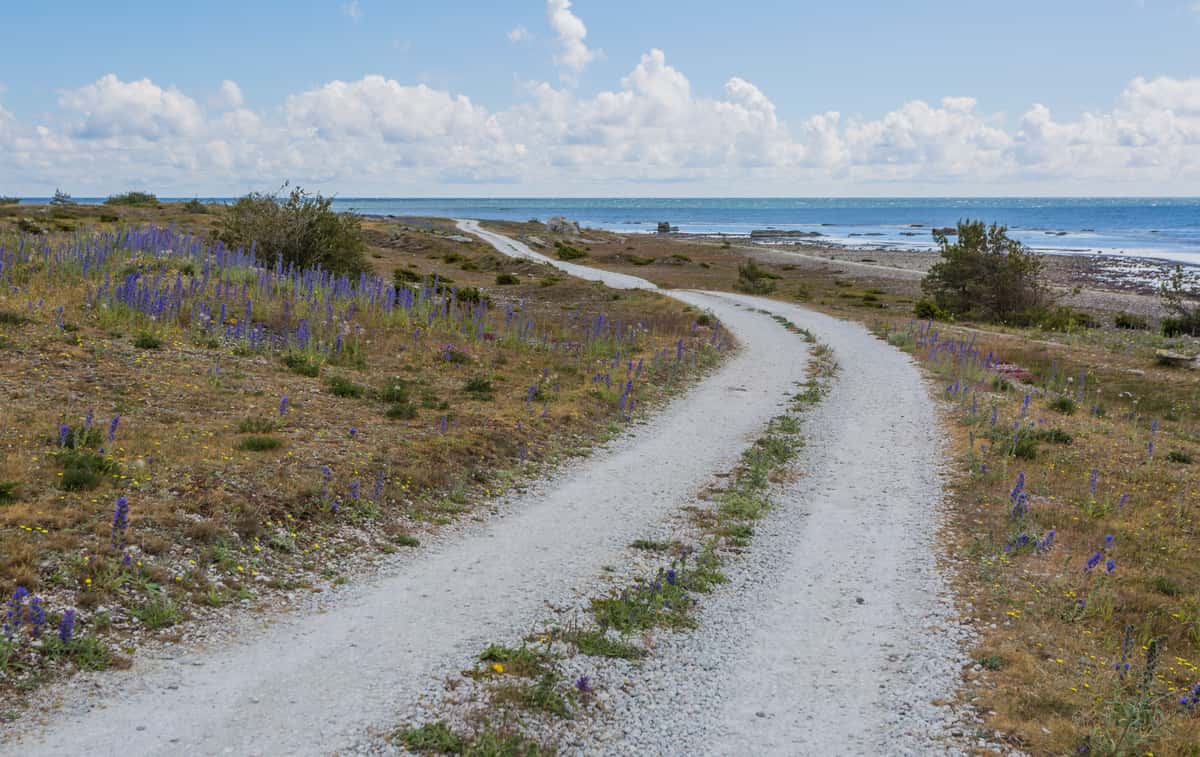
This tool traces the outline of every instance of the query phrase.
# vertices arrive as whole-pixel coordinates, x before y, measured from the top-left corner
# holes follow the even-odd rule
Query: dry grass
[[[555,276],[545,267],[500,260],[481,244],[449,240],[447,226],[417,220],[407,224],[370,222],[371,261],[390,284],[395,268],[454,282],[455,290],[477,286],[492,302],[486,313],[446,291],[407,312],[384,312],[365,295],[335,301],[335,322],[326,328],[313,308],[313,344],[304,350],[257,346],[226,332],[243,312],[244,295],[253,299],[253,321],[283,334],[296,327],[304,297],[288,302],[255,289],[256,274],[235,266],[211,277],[209,298],[219,277],[237,282],[226,298],[230,321],[204,331],[195,311],[156,319],[96,294],[136,270],[188,288],[201,285],[202,269],[173,253],[115,250],[99,272],[84,273],[57,253],[6,266],[0,277],[0,311],[20,317],[0,320],[1,484],[12,483],[0,506],[0,589],[8,596],[19,585],[42,597],[52,625],[66,607],[80,607],[79,628],[116,641],[148,604],[167,598],[185,614],[280,587],[318,585],[353,554],[395,551],[395,545],[415,542],[411,534],[447,523],[555,462],[616,432],[633,406],[619,400],[627,380],[638,409],[662,400],[719,359],[708,327],[696,326],[697,313],[653,294],[621,293]],[[66,489],[59,429],[65,423],[73,440],[91,414],[90,452],[107,465],[89,488]],[[182,224],[212,221],[169,208],[102,210]],[[43,672],[25,647],[23,664],[0,673],[0,689],[27,683]],[[117,497],[129,498],[129,527],[122,536],[112,528]],[[289,368],[284,355],[299,352],[318,375],[303,375]],[[49,235],[24,241],[62,251],[71,239]],[[332,391],[334,376],[363,389],[357,397]],[[107,606],[108,629],[99,628],[86,608]],[[517,285],[495,286],[498,269],[517,275]],[[0,247],[12,253],[22,242],[0,232]],[[138,347],[144,332],[161,342],[159,349]],[[107,440],[110,420],[121,415],[113,441]],[[321,308],[331,291],[317,290]],[[681,338],[686,357],[674,359]]]

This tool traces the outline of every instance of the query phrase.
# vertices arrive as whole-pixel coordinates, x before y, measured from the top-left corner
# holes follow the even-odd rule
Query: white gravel
[[[660,636],[653,660],[629,671],[632,695],[619,697],[578,744],[577,753],[734,754],[959,754],[965,729],[954,711],[931,702],[954,697],[970,629],[960,624],[935,556],[941,489],[937,420],[917,370],[906,355],[884,347],[861,327],[788,305],[729,295],[721,298],[773,311],[810,330],[833,349],[841,368],[828,395],[804,420],[805,449],[797,465],[803,476],[776,494],[774,511],[757,528],[752,550],[727,571],[731,581],[704,601],[699,630]]]
[[[603,566],[618,559],[629,542],[709,481],[710,471],[726,469],[779,409],[788,391],[803,377],[808,356],[795,338],[775,322],[714,299],[711,309],[746,345],[719,370],[655,416],[653,424],[635,428],[601,452],[506,505],[501,516],[467,530],[460,539],[421,550],[400,569],[348,589],[323,614],[281,619],[272,628],[248,635],[228,648],[186,653],[169,660],[138,659],[132,671],[98,677],[102,690],[90,696],[70,697],[47,731],[29,736],[17,749],[24,755],[95,754],[324,754],[343,747],[371,729],[394,725],[397,714],[426,687],[439,687],[444,676],[491,641],[517,637],[545,613],[546,603],[568,602],[579,593],[590,594]]]
[[[750,556],[730,572],[731,582],[706,601],[699,631],[663,636],[652,659],[629,669],[632,695],[613,697],[608,715],[593,722],[593,736],[576,743],[582,752],[684,754],[889,754],[945,752],[935,741],[948,715],[929,701],[953,692],[961,659],[949,601],[935,566],[934,547],[940,489],[935,415],[914,364],[858,327],[794,307],[755,298],[672,291],[668,295],[712,310],[741,341],[743,349],[708,379],[598,454],[502,505],[498,517],[462,528],[462,536],[435,544],[370,580],[343,590],[322,614],[283,618],[225,648],[183,653],[173,659],[139,659],[131,671],[95,677],[98,690],[70,695],[47,729],[2,749],[24,755],[94,754],[329,754],[397,724],[397,718],[488,643],[516,639],[547,615],[547,607],[570,605],[603,589],[603,567],[620,559],[629,541],[653,530],[738,457],[803,378],[807,357],[801,341],[770,319],[738,304],[777,311],[833,346],[842,369],[829,396],[806,423],[807,450],[800,464],[804,474],[758,531]],[[639,279],[550,261],[574,274],[626,288],[647,285]],[[460,222],[505,253],[547,260],[517,242]]]

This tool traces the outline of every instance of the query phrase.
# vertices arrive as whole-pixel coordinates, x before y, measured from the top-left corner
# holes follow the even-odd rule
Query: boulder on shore
[[[580,228],[577,222],[566,218],[562,216],[555,216],[548,219],[547,224],[548,230],[552,233],[567,235],[580,235]]]
[[[664,233],[670,233],[672,230],[670,223],[665,221],[661,221],[657,223],[657,233],[663,234]]]

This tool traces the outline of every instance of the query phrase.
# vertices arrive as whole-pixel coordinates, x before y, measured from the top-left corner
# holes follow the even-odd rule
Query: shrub
[[[1194,461],[1193,457],[1190,453],[1179,450],[1172,450],[1167,454],[1167,459],[1171,462],[1188,465],[1192,464]]]
[[[338,213],[331,210],[332,199],[319,195],[310,195],[300,188],[294,188],[285,199],[278,194],[252,193],[237,200],[222,217],[218,226],[219,238],[227,244],[249,249],[254,244],[259,258],[265,261],[281,258],[285,264],[292,264],[298,267],[321,267],[334,273],[355,275],[368,269],[360,219],[352,213]]]
[[[1008,238],[1006,227],[967,220],[958,223],[955,241],[952,245],[944,229],[935,231],[934,238],[939,245],[942,260],[932,267],[922,283],[922,289],[940,309],[956,317],[1005,322],[1021,320],[1026,312],[1042,306],[1048,297],[1041,281],[1043,262],[1019,242]]]
[[[239,422],[238,429],[239,433],[246,433],[263,434],[272,432],[277,428],[277,424],[273,419],[265,418],[252,417],[246,418]]]
[[[393,271],[393,280],[394,284],[397,288],[401,288],[408,284],[412,284],[419,283],[423,281],[422,275],[416,272],[401,268],[395,268]]]
[[[915,303],[914,308],[914,314],[917,318],[937,320],[948,320],[949,315],[932,300],[927,298],[922,298]]]
[[[406,402],[409,396],[407,383],[402,379],[397,378],[392,380],[380,393],[380,399],[385,402],[394,403],[399,403]]]
[[[464,387],[464,391],[478,399],[483,400],[491,400],[493,395],[493,386],[490,380],[479,377],[472,377],[467,380]]]
[[[1139,330],[1143,330],[1148,329],[1148,322],[1146,318],[1142,316],[1125,312],[1118,312],[1114,318],[1114,324],[1118,329]]]
[[[7,196],[0,196],[0,206],[9,205],[18,205],[21,201],[19,197]]]
[[[490,298],[475,287],[463,287],[455,291],[455,297],[458,302],[462,302],[474,304],[482,302],[490,303]]]
[[[129,191],[124,193],[109,196],[104,202],[106,205],[118,205],[135,206],[158,205],[158,198],[153,193],[138,191]]]
[[[49,203],[54,206],[65,206],[71,205],[75,204],[71,195],[56,188],[55,192]]]
[[[293,372],[304,376],[316,378],[319,374],[319,364],[307,356],[301,353],[290,353],[284,356],[284,364]]]
[[[555,241],[555,247],[557,256],[560,260],[567,261],[579,259],[586,257],[587,253],[580,249],[560,241]]]
[[[519,278],[514,274],[505,272],[497,274],[495,281],[496,285],[504,286],[511,285],[516,285],[520,283]]]
[[[95,489],[106,476],[118,475],[120,469],[118,465],[110,459],[91,451],[66,450],[58,454],[58,460],[63,468],[60,484],[61,488],[68,491]]]
[[[385,411],[385,416],[390,419],[399,420],[410,420],[416,418],[418,414],[416,406],[410,401],[406,401],[394,403]]]
[[[760,268],[754,260],[748,260],[738,266],[738,278],[734,289],[751,294],[759,295],[771,293],[776,287],[772,279],[779,278]]]
[[[327,383],[332,394],[339,397],[356,398],[363,396],[364,392],[364,387],[354,383],[344,377],[335,375],[328,378]]]
[[[28,218],[19,218],[16,224],[18,231],[25,234],[34,235],[39,235],[45,233],[46,229],[36,222]]]
[[[131,614],[151,629],[159,629],[174,625],[182,620],[182,615],[178,608],[167,596],[161,594],[149,600],[140,607],[132,610]]]
[[[1068,396],[1064,395],[1055,398],[1047,404],[1048,408],[1064,415],[1073,415],[1076,409],[1076,404],[1074,400]]]
[[[6,504],[15,500],[16,496],[17,482],[13,481],[0,481],[0,504]]]
[[[183,210],[186,212],[192,214],[205,214],[209,213],[209,209],[206,204],[200,202],[198,198],[194,198],[183,205]]]
[[[248,436],[240,440],[236,447],[240,450],[247,451],[267,451],[279,448],[282,444],[280,440],[273,437],[254,435],[256,436]]]
[[[141,349],[161,349],[162,343],[160,339],[148,332],[142,332],[134,340],[134,346]]]
[[[1181,266],[1177,265],[1168,280],[1161,285],[1160,291],[1163,307],[1172,316],[1162,321],[1163,334],[1167,336],[1177,336],[1181,335],[1200,336],[1200,295],[1188,285]]]

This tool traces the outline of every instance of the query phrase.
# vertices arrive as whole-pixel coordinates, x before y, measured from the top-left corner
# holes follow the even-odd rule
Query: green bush
[[[1047,403],[1048,408],[1064,415],[1073,415],[1076,410],[1076,404],[1074,400],[1068,396],[1062,395]]]
[[[1164,335],[1169,337],[1185,335],[1200,336],[1200,294],[1190,287],[1184,275],[1182,267],[1177,265],[1172,274],[1161,286],[1160,292],[1164,309],[1172,316],[1163,320],[1162,327]]]
[[[981,221],[962,221],[957,224],[957,235],[952,245],[944,229],[935,231],[934,237],[940,247],[941,261],[932,266],[922,283],[922,290],[945,312],[955,317],[1002,322],[1015,322],[1027,319],[1026,312],[1045,306],[1048,296],[1041,279],[1043,265],[1041,259],[1017,241],[1008,238],[1006,227],[994,225],[988,226]]]
[[[943,320],[949,320],[949,315],[932,300],[927,298],[922,298],[915,303],[914,308],[914,315],[918,318],[922,319]]]
[[[319,364],[307,356],[301,353],[288,353],[284,358],[284,364],[293,372],[304,376],[316,378],[319,374],[320,368]]]
[[[511,273],[501,273],[496,276],[495,281],[496,285],[504,286],[511,285],[516,285],[520,283],[519,277]]]
[[[555,247],[557,256],[560,260],[567,261],[579,259],[586,257],[587,253],[580,249],[572,246],[561,241],[555,241]]]
[[[355,398],[362,397],[365,392],[364,387],[354,383],[344,377],[335,375],[328,378],[327,383],[332,394],[339,397],[350,398]]]
[[[248,249],[255,244],[257,256],[265,262],[271,262],[280,256],[285,264],[293,264],[298,267],[320,267],[338,274],[355,275],[368,270],[360,218],[352,213],[337,213],[331,209],[332,199],[317,194],[310,195],[300,188],[294,188],[285,199],[278,194],[252,193],[237,200],[222,216],[218,225],[218,237],[227,244]]]
[[[393,269],[393,278],[394,286],[401,288],[408,284],[413,284],[420,283],[424,280],[422,275],[416,272],[400,268]]]
[[[68,491],[74,491],[94,489],[102,482],[105,477],[119,474],[119,466],[113,461],[95,452],[84,450],[66,450],[58,454],[58,460],[63,469],[60,484],[61,488]]]
[[[0,481],[0,504],[8,504],[16,499],[17,482],[13,481]]]
[[[0,196],[0,206],[9,205],[18,205],[21,201],[19,197],[7,196]]]
[[[408,383],[402,379],[396,378],[391,381],[380,393],[380,399],[385,402],[394,403],[399,403],[406,402],[409,397]]]
[[[161,349],[162,343],[160,339],[148,332],[142,332],[134,339],[134,346],[141,349]]]
[[[384,414],[387,418],[395,420],[410,420],[416,418],[418,414],[417,409],[411,401],[405,400],[405,401],[393,403]]]
[[[1142,316],[1125,312],[1118,312],[1114,318],[1114,324],[1118,329],[1137,330],[1145,330],[1149,328],[1148,322],[1146,318]]]
[[[750,294],[759,295],[771,293],[775,288],[774,280],[780,277],[760,268],[754,260],[748,260],[738,266],[738,279],[735,285],[735,289]]]
[[[157,207],[158,201],[157,197],[153,193],[138,191],[130,191],[123,193],[109,196],[103,203],[110,205],[143,206],[152,205]]]
[[[238,449],[244,451],[268,451],[276,449],[280,447],[282,443],[279,439],[272,437],[255,435],[242,438],[237,445]]]
[[[1190,453],[1179,450],[1172,450],[1167,454],[1167,459],[1172,462],[1188,465],[1192,464],[1194,461],[1193,457]]]
[[[464,387],[464,391],[477,399],[484,400],[491,400],[493,397],[493,386],[491,381],[487,379],[479,377],[472,377],[467,380]]]
[[[192,214],[205,214],[209,213],[209,209],[206,204],[200,202],[198,198],[194,198],[183,205],[183,210],[186,212]]]

